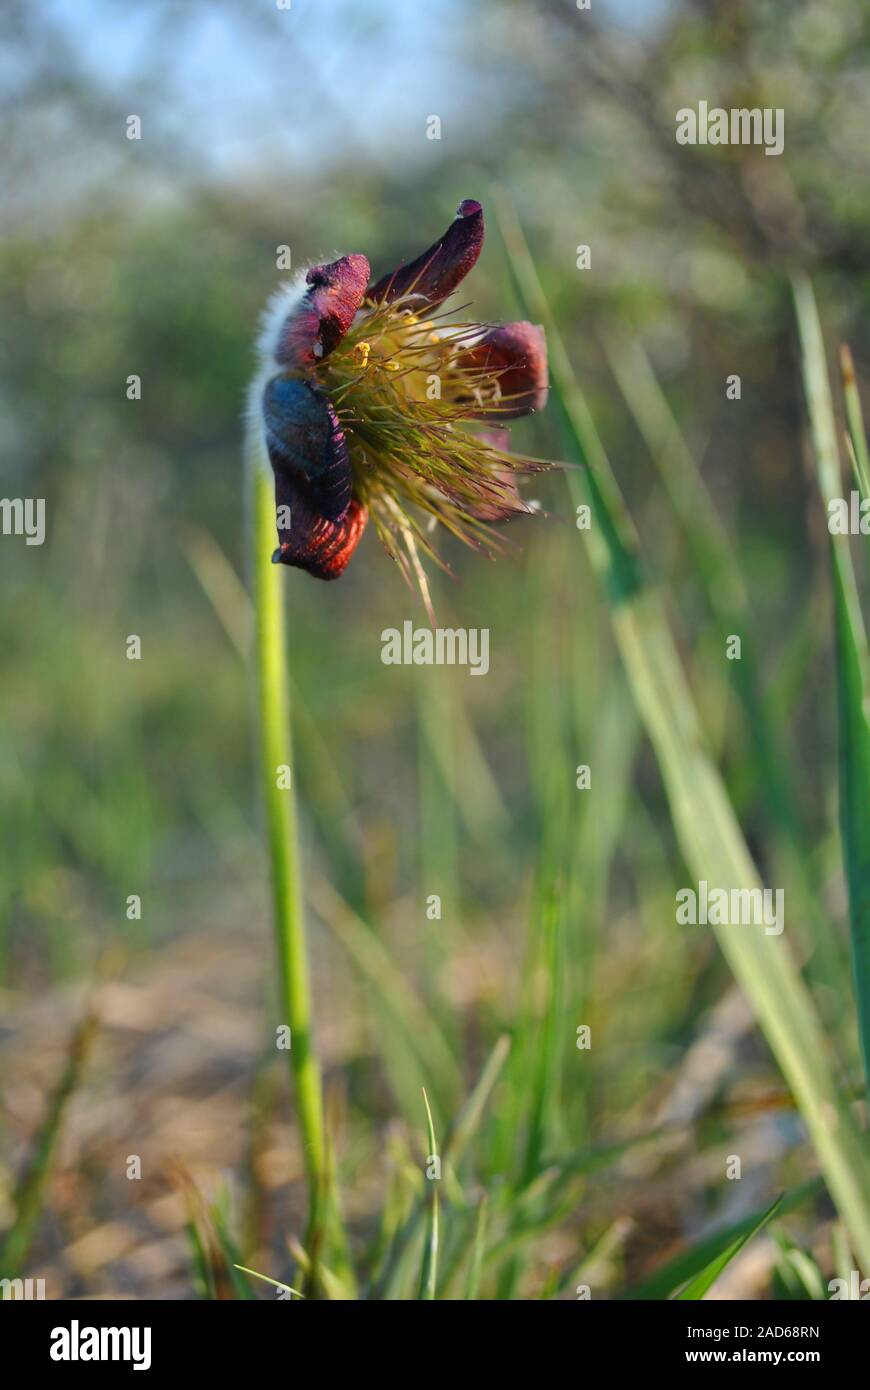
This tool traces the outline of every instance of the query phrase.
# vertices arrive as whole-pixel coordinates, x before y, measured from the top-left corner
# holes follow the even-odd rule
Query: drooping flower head
[[[278,539],[273,561],[301,568],[322,579],[335,579],[343,573],[370,516],[389,554],[423,585],[418,549],[437,559],[429,538],[436,522],[474,546],[494,546],[492,523],[535,510],[519,496],[517,478],[547,465],[509,452],[505,423],[542,408],[547,398],[546,348],[542,330],[526,322],[503,325],[448,321],[442,305],[477,261],[485,236],[481,204],[463,201],[446,233],[418,258],[371,284],[369,262],[357,253],[311,269],[279,291],[266,314],[261,342],[261,369],[253,383],[250,405],[275,477]]]

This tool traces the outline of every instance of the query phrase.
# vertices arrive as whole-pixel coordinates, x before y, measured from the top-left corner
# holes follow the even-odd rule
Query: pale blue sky
[[[203,168],[220,175],[274,158],[281,163],[328,162],[340,133],[350,127],[361,150],[402,153],[403,134],[419,129],[422,115],[445,111],[461,122],[466,103],[481,99],[473,84],[474,52],[463,52],[461,38],[475,12],[475,0],[293,0],[290,10],[278,11],[274,0],[220,0],[196,7],[192,21],[174,26],[169,43],[154,30],[152,8],[111,0],[43,0],[46,12],[61,24],[87,71],[131,112],[151,111],[149,94],[139,89],[138,74],[160,76],[162,101],[152,119],[183,123],[183,136],[201,142]],[[669,0],[592,0],[598,19],[634,26],[652,23],[668,9]],[[575,10],[575,0],[550,0]]]

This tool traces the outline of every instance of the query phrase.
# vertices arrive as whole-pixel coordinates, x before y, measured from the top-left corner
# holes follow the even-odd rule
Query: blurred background
[[[294,266],[360,250],[379,274],[432,243],[462,198],[510,197],[669,607],[710,740],[765,880],[785,885],[808,975],[848,1086],[858,1078],[852,1011],[841,1004],[849,960],[836,817],[834,698],[824,517],[808,462],[788,273],[811,271],[830,342],[850,341],[862,383],[870,377],[870,13],[862,0],[595,0],[587,13],[570,0],[298,1],[146,0],[134,7],[88,0],[9,1],[0,18],[3,191],[0,226],[2,496],[46,498],[46,544],[3,538],[0,949],[0,1227],[96,984],[100,1023],[69,1100],[29,1259],[53,1296],[190,1298],[189,1184],[223,1205],[247,1263],[281,1278],[304,1203],[285,1058],[275,1058],[270,913],[255,782],[240,425],[257,316],[278,280],[277,248],[289,245]],[[503,1032],[522,1050],[553,989],[558,995],[542,1159],[616,1144],[613,1163],[577,1178],[508,1263],[493,1263],[493,1288],[510,1297],[566,1296],[581,1265],[605,1298],[634,1287],[687,1242],[815,1172],[801,1126],[709,933],[674,930],[674,890],[687,882],[655,763],[640,733],[562,475],[532,484],[549,515],[515,524],[497,561],[441,543],[454,575],[433,582],[439,623],[491,629],[490,674],[382,666],[380,632],[425,615],[369,528],[344,580],[329,586],[288,571],[295,742],[316,1011],[348,1224],[358,1249],[377,1239],[384,1186],[424,1144],[419,1082],[428,1081],[443,1128]],[[730,681],[687,536],[674,524],[655,454],[686,448],[739,555],[785,802],[777,804]],[[827,1274],[832,1266],[832,1208],[816,1198],[733,1267],[731,1296],[763,1296],[794,1276],[791,1241]],[[676,145],[674,112],[699,102],[785,108],[785,152]],[[461,297],[481,319],[520,317],[494,215],[485,250]],[[567,916],[562,960],[541,980],[528,941],[543,865],[554,864],[553,890]],[[497,1091],[475,1179],[498,1186],[520,1161],[510,1105]],[[535,455],[565,457],[554,418],[517,423],[513,441]],[[743,1181],[720,1182],[724,1154],[743,1155]],[[592,790],[575,789],[575,767],[593,765]],[[741,401],[725,399],[729,374],[741,376]],[[592,1051],[577,1051],[575,1031],[591,1026]],[[126,660],[129,635],[141,637],[141,661]],[[128,375],[141,377],[141,400],[126,399]],[[431,893],[442,898],[440,921],[425,915]]]

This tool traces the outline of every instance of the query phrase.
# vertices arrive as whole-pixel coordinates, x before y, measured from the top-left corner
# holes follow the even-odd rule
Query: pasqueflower
[[[329,580],[342,575],[370,516],[383,543],[405,572],[423,582],[418,547],[437,560],[429,539],[437,522],[473,546],[493,545],[492,523],[535,510],[519,496],[518,478],[547,465],[509,452],[503,423],[540,409],[547,398],[546,347],[542,330],[526,322],[496,325],[448,319],[441,307],[478,260],[485,233],[480,203],[466,199],[443,237],[416,259],[371,284],[367,257],[356,253],[308,270],[279,290],[266,312],[260,343],[260,368],[252,386],[250,410],[275,477],[278,546],[272,559]]]

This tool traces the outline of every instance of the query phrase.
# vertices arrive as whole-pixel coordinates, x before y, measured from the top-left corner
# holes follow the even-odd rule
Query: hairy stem
[[[309,1200],[307,1248],[312,1265],[308,1283],[315,1283],[319,1249],[323,1234],[327,1173],[321,1074],[311,1035],[311,998],[302,900],[291,748],[282,571],[270,561],[275,542],[275,505],[272,483],[256,456],[249,459],[249,484],[251,491],[254,602],[256,618],[256,676],[261,766],[271,869],[274,919],[278,959],[278,993],[280,1021],[290,1027],[290,1051]],[[281,768],[291,768],[290,778],[280,775]],[[289,779],[290,787],[280,785]]]

